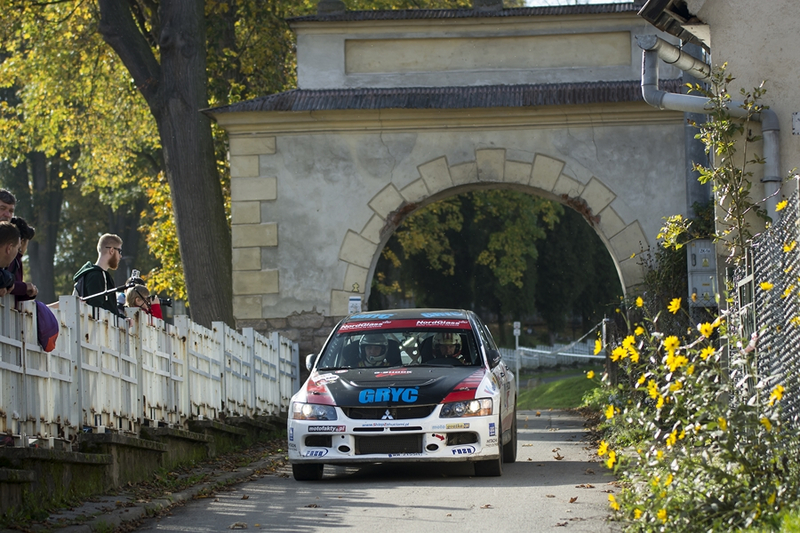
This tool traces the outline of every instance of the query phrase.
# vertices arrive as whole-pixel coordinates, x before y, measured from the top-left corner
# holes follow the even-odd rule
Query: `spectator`
[[[108,270],[116,270],[122,258],[122,240],[119,236],[112,234],[103,234],[97,244],[98,258],[94,264],[87,262],[73,277],[76,294],[85,299],[86,303],[94,307],[105,309],[118,316],[125,317],[118,308],[114,281]]]
[[[0,296],[4,296],[10,292],[14,285],[14,276],[7,269],[8,265],[16,258],[20,245],[20,235],[19,231],[15,225],[5,220],[0,222]]]
[[[14,215],[16,200],[15,196],[9,191],[4,189],[0,189],[0,221],[11,221]]]
[[[148,314],[156,318],[163,319],[163,316],[160,302],[157,296],[150,298],[149,291],[144,285],[137,284],[129,288],[126,292],[126,305],[131,308],[135,307],[143,310]]]
[[[27,250],[28,243],[32,240],[35,235],[35,229],[27,224],[23,218],[18,216],[11,219],[11,223],[15,225],[20,233],[20,249],[17,255],[8,267],[9,271],[14,274],[15,282],[14,288],[10,292],[15,295],[16,302],[33,299],[38,295],[38,289],[34,284],[24,282],[23,264],[22,259]]]

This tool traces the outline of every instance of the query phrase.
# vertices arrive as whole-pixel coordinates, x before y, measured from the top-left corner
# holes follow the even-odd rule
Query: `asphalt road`
[[[519,412],[519,445],[517,463],[505,465],[502,478],[475,478],[470,464],[433,465],[429,464],[393,465],[372,465],[356,468],[326,466],[324,479],[318,482],[295,482],[288,465],[273,475],[258,477],[207,498],[190,501],[160,518],[146,519],[136,531],[196,533],[240,529],[291,532],[311,532],[340,530],[389,533],[427,530],[496,531],[566,531],[602,532],[619,531],[618,523],[609,522],[608,494],[618,492],[614,478],[599,461],[590,444],[584,441],[583,418],[576,414],[560,411],[542,411],[539,417],[534,411]]]

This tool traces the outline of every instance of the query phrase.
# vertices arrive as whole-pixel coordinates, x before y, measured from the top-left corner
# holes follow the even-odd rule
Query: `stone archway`
[[[556,201],[578,211],[595,230],[605,244],[615,264],[624,291],[641,283],[644,270],[634,256],[649,249],[649,242],[638,220],[624,220],[611,205],[618,196],[603,180],[593,175],[585,183],[564,172],[565,162],[541,153],[536,153],[531,162],[508,159],[504,148],[475,149],[475,160],[449,166],[446,155],[418,165],[419,177],[400,190],[391,182],[366,202],[373,215],[360,231],[348,230],[341,244],[339,260],[346,269],[341,290],[334,289],[331,293],[331,310],[334,315],[347,314],[347,301],[352,294],[368,295],[370,282],[380,253],[389,238],[405,217],[422,206],[450,195],[491,184],[518,189]]]

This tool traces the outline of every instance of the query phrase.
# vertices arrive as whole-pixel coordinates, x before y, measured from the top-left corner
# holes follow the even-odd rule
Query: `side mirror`
[[[499,364],[501,360],[501,355],[499,351],[490,349],[486,351],[486,352],[489,365],[491,369],[495,368]]]
[[[317,357],[317,354],[310,354],[306,356],[306,369],[310,371],[313,367]]]

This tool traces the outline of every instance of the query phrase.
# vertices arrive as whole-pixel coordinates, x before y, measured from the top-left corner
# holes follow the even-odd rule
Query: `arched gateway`
[[[483,10],[436,10],[345,12],[297,18],[290,21],[298,41],[298,89],[208,111],[230,135],[234,312],[240,325],[282,330],[309,350],[321,344],[337,317],[347,314],[350,296],[366,298],[379,253],[399,223],[415,209],[448,196],[481,187],[507,187],[552,199],[579,211],[605,242],[626,290],[640,283],[643,274],[635,254],[652,246],[665,216],[687,213],[683,114],[655,110],[642,101],[639,85],[640,59],[633,36],[653,32],[629,4]]]

